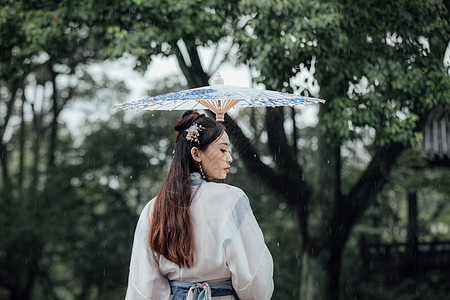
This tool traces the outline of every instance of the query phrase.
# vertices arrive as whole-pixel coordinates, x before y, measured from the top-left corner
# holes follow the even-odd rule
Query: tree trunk
[[[418,245],[418,226],[417,217],[418,213],[417,200],[417,195],[416,191],[408,192],[408,230],[407,241],[406,262],[405,262],[408,267],[409,271],[417,275],[417,267]]]
[[[58,126],[59,107],[58,102],[58,92],[56,83],[56,79],[57,73],[53,69],[53,62],[51,59],[51,63],[48,64],[49,72],[51,76],[51,80],[53,89],[52,96],[52,113],[53,113],[50,130],[50,137],[48,153],[48,165],[50,169],[54,168],[55,164],[55,156]]]
[[[9,182],[9,172],[8,168],[7,149],[6,145],[3,141],[3,137],[7,127],[14,108],[14,103],[16,99],[16,95],[19,88],[19,80],[14,80],[11,85],[11,95],[8,102],[7,107],[6,115],[4,120],[2,124],[0,124],[0,159],[2,172],[2,176],[3,184],[8,194],[10,185]]]
[[[19,152],[19,176],[18,180],[19,190],[22,190],[23,184],[24,173],[24,169],[25,151],[24,152],[25,144],[25,123],[24,112],[25,98],[25,94],[22,95],[21,114],[20,134],[19,147],[20,147]]]
[[[0,142],[0,159],[2,167],[2,176],[3,186],[7,187],[6,188],[10,186],[9,181],[9,173],[8,166],[7,161],[8,163],[7,155],[7,151],[6,144],[4,144],[1,140]]]
[[[45,100],[45,85],[44,90],[41,109],[40,112],[36,112],[34,105],[32,105],[33,111],[33,122],[35,133],[34,150],[33,148],[34,154],[33,160],[32,177],[32,183],[31,187],[36,190],[37,186],[38,180],[39,158],[41,144],[41,125],[44,111],[43,111]],[[36,91],[37,87],[35,87],[35,96],[34,103],[36,103],[37,92]]]
[[[340,228],[340,224],[335,223],[340,221],[336,216],[342,201],[340,178],[341,167],[340,142],[329,136],[329,132],[325,131],[319,137],[319,145],[318,154],[320,159],[319,164],[319,171],[316,180],[318,189],[314,191],[313,196],[307,205],[306,222],[301,222],[302,226],[306,227],[303,231],[303,239],[304,243],[303,247],[301,271],[301,290],[300,299],[305,300],[330,299],[337,300],[339,297],[339,284],[340,266],[343,246],[340,245],[342,236],[337,229]],[[326,106],[320,106],[319,118],[327,113],[330,107]]]
[[[321,157],[328,158],[320,164],[320,177],[318,181],[320,188],[314,195],[308,206],[307,222],[302,225],[307,227],[303,232],[307,235],[303,237],[304,245],[302,256],[301,287],[301,292],[300,299],[304,300],[331,299],[335,300],[339,299],[339,288],[340,266],[344,241],[346,240],[346,236],[339,233],[340,225],[335,223],[334,213],[337,207],[342,200],[340,194],[340,147],[327,144],[324,137],[321,142],[322,146],[320,147]]]
[[[299,299],[306,300],[330,299],[328,296],[328,284],[330,280],[329,275],[326,271],[329,258],[329,254],[327,249],[321,249],[319,253],[315,252],[313,248],[308,251],[303,251],[301,266],[301,291]]]

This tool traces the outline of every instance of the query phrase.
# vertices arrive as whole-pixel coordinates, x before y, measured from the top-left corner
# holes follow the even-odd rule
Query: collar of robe
[[[196,172],[192,172],[190,175],[191,181],[191,185],[195,186],[198,185],[202,184],[207,183],[201,176],[200,173]]]

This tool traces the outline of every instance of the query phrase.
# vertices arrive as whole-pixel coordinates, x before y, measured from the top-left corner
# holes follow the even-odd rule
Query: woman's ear
[[[201,161],[200,154],[199,156],[200,150],[198,148],[194,147],[192,147],[191,150],[191,154],[193,159],[197,162],[201,162]]]

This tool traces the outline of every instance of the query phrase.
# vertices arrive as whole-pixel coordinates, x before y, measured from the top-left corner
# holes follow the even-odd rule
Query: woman
[[[145,206],[138,221],[134,239],[126,299],[211,299],[254,299],[270,299],[273,292],[273,263],[271,255],[264,242],[263,235],[256,221],[244,192],[238,188],[222,183],[212,183],[211,179],[225,179],[230,169],[232,158],[229,150],[230,144],[228,136],[222,124],[194,111],[187,111],[173,129],[178,130],[173,159],[168,174],[156,197]]]

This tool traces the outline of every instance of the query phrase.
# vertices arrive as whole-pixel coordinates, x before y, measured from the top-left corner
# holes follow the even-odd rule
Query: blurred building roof
[[[423,134],[422,148],[424,152],[430,161],[438,163],[441,162],[447,164],[450,162],[450,132],[449,113],[449,109],[442,106],[438,106],[431,112],[426,122]]]

